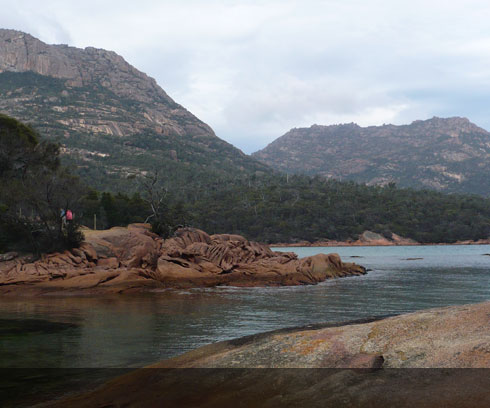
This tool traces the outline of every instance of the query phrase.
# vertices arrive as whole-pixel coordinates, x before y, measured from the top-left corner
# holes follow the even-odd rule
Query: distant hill
[[[271,170],[216,136],[211,128],[169,97],[156,81],[133,67],[115,52],[89,47],[82,49],[61,45],[48,45],[28,34],[19,31],[0,29],[0,111],[35,127],[42,135],[63,145],[64,162],[77,165],[77,171],[88,182],[98,188],[111,190],[126,189],[128,185],[127,178],[141,175],[155,167],[161,167],[166,183],[185,183],[212,175],[227,177],[239,174],[260,172]]]
[[[276,169],[285,172],[321,176],[343,180],[352,180],[373,185],[383,185],[393,182],[403,187],[428,188],[446,192],[474,193],[489,196],[490,192],[490,133],[472,123],[468,119],[459,117],[445,118],[434,118],[423,121],[419,120],[407,125],[398,126],[392,125],[361,127],[356,124],[347,124],[327,126],[314,125],[309,128],[295,128],[251,156]]]

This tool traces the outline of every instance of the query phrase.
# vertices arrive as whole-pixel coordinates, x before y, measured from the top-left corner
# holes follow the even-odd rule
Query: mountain
[[[157,166],[166,183],[184,184],[201,177],[226,177],[271,170],[216,136],[211,128],[169,97],[156,81],[139,71],[114,52],[90,47],[83,49],[62,45],[48,45],[28,34],[13,30],[0,29],[0,111],[31,125],[48,139],[61,143],[65,162],[74,165],[78,173],[88,182],[98,188],[114,190],[129,188],[129,179],[143,175]]]
[[[391,125],[360,127],[356,123],[327,126],[314,125],[309,128],[294,128],[252,156],[275,169],[290,173],[298,173],[366,183],[370,185],[379,184],[383,185],[392,182],[404,187],[429,188],[447,192],[473,193],[485,195],[490,195],[490,133],[472,123],[468,119],[459,117],[445,118],[434,118],[427,120],[417,120],[408,125],[397,126]]]

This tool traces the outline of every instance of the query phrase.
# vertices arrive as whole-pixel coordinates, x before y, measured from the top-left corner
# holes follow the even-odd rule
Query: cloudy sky
[[[137,68],[155,78],[170,96],[211,126],[219,136],[249,153],[261,148],[293,127],[350,122],[356,122],[362,125],[401,124],[434,116],[465,116],[482,127],[490,130],[490,2],[477,0],[454,1],[424,0],[262,0],[140,0],[136,1],[0,0],[0,27],[25,31],[48,43],[64,43],[79,47],[92,46],[116,51]]]

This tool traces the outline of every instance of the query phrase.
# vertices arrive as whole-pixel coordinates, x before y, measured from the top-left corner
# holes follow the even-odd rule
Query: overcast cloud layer
[[[389,0],[266,1],[212,0],[114,1],[0,0],[0,27],[25,31],[48,43],[65,43],[79,47],[92,46],[116,51],[135,67],[153,77],[170,96],[212,127],[218,135],[248,153],[258,150],[293,127],[351,122],[362,125],[401,124],[434,116],[465,116],[482,127],[490,130],[490,6],[488,1]]]

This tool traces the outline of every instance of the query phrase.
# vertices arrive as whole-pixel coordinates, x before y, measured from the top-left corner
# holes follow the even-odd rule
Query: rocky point
[[[13,293],[36,294],[63,291],[67,293],[123,293],[174,287],[190,287],[227,285],[240,286],[269,286],[315,284],[329,278],[366,274],[365,267],[351,263],[344,263],[337,254],[322,254],[300,259],[294,253],[274,252],[268,246],[249,241],[240,236],[227,234],[209,235],[199,229],[187,228],[178,230],[173,238],[165,240],[150,232],[147,224],[134,224],[127,227],[117,227],[104,231],[85,231],[86,241],[78,248],[63,252],[45,255],[41,259],[33,261],[30,256],[17,256],[10,254],[0,259],[0,294]]]

